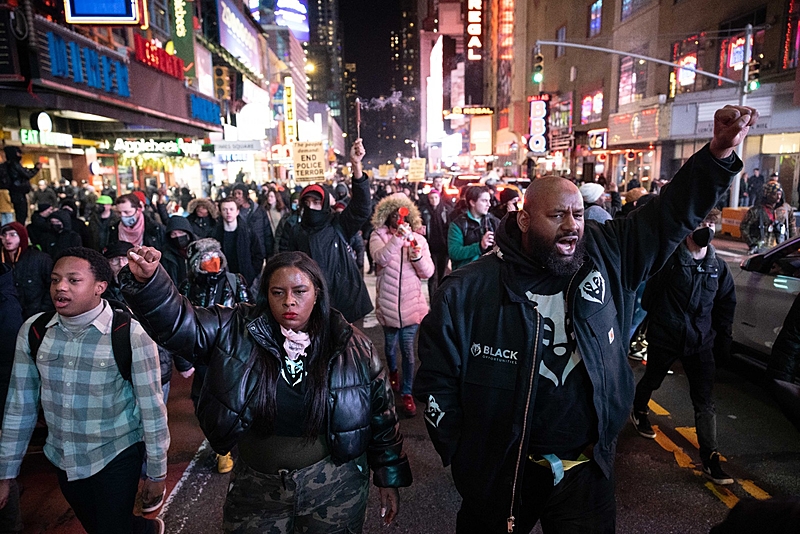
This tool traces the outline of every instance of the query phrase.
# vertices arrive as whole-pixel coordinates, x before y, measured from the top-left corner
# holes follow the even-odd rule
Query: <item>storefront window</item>
[[[150,0],[149,7],[150,5],[150,26],[161,32],[166,36],[170,36],[169,12],[167,0]]]
[[[699,34],[679,42],[673,44],[672,61],[682,66],[688,67],[692,69],[698,69],[703,63],[703,59],[705,47],[705,34]],[[673,97],[678,94],[700,90],[703,88],[703,81],[709,79],[697,75],[695,71],[682,68],[676,68],[670,74],[670,96]]]
[[[603,90],[598,90],[598,91],[585,95],[581,101],[581,124],[586,124],[597,121],[602,119],[603,105]]]
[[[620,78],[618,95],[618,105],[620,106],[641,100],[646,95],[647,77],[647,63],[643,60],[627,56],[622,58],[620,65]]]

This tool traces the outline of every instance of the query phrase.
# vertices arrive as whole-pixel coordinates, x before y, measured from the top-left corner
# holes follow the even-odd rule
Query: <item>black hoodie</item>
[[[48,222],[56,219],[62,223],[64,229],[46,235],[47,240],[44,244],[43,250],[49,254],[54,261],[58,258],[59,254],[68,248],[82,246],[82,240],[80,234],[72,229],[72,221],[71,214],[66,210],[58,210],[51,213],[48,218]]]
[[[166,244],[162,252],[162,257],[161,262],[175,284],[178,285],[186,279],[189,273],[188,256],[187,250],[188,244],[196,240],[191,223],[185,218],[181,216],[174,216],[169,218],[166,228]],[[174,230],[180,230],[187,233],[189,240],[186,247],[180,248],[176,239],[171,238],[170,233]]]

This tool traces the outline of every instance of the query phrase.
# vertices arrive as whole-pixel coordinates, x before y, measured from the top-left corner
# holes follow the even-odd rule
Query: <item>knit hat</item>
[[[103,251],[103,256],[107,259],[111,259],[116,257],[127,256],[128,251],[133,248],[135,248],[133,244],[126,241],[116,241],[118,242],[110,243]]]
[[[242,191],[243,194],[245,198],[249,198],[249,190],[248,188],[245,184],[241,183],[237,183],[232,187],[232,192],[238,190]]]
[[[778,182],[771,182],[771,181],[764,184],[763,189],[763,196],[765,197],[771,194],[776,193],[781,193],[783,192],[782,188]]]
[[[133,194],[139,199],[142,206],[143,208],[146,204],[146,196],[144,192],[137,190],[132,193]]]
[[[215,252],[219,254],[221,261],[221,270],[227,269],[227,260],[221,248],[221,244],[215,239],[211,238],[204,238],[190,243],[188,250],[189,258],[189,265],[192,273],[197,274],[201,273],[200,265],[202,254],[209,252]]]
[[[585,204],[592,204],[596,202],[604,193],[604,187],[597,183],[584,183],[579,189],[581,195]]]
[[[503,190],[500,194],[500,203],[505,204],[510,201],[511,201],[520,196],[518,191],[510,187]]]
[[[106,195],[100,195],[97,200],[95,204],[105,205],[109,205],[113,204],[113,202],[110,196]]]
[[[308,195],[312,195],[316,197],[320,200],[324,200],[327,196],[325,190],[321,185],[317,184],[311,184],[303,189],[300,195],[301,200]]]
[[[37,205],[37,212],[40,213],[52,207],[52,205],[48,203],[40,203],[38,204]]]
[[[20,251],[25,252],[28,247],[29,239],[27,230],[24,225],[18,222],[14,221],[5,225],[0,228],[0,235],[4,234],[8,231],[16,231],[19,236],[20,240]]]

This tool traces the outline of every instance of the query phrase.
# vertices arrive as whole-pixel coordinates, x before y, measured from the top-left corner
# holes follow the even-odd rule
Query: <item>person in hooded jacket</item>
[[[189,212],[187,219],[191,225],[192,231],[197,239],[209,238],[213,236],[215,227],[218,221],[219,213],[216,203],[207,198],[198,198],[189,202],[187,211]]]
[[[35,212],[31,214],[31,221],[26,227],[31,244],[43,250],[45,245],[54,233],[49,221],[49,217],[57,208],[48,204],[39,204]]]
[[[123,194],[114,201],[120,215],[119,223],[112,225],[109,232],[109,244],[118,241],[126,241],[136,245],[150,246],[160,250],[164,250],[165,238],[165,227],[146,212],[141,192]]]
[[[97,200],[93,211],[89,218],[88,224],[92,239],[92,248],[101,252],[108,246],[111,228],[119,223],[120,217],[118,213],[112,209],[113,201],[110,196],[104,195],[100,195]]]
[[[732,339],[731,332],[736,302],[734,281],[726,261],[717,255],[711,241],[721,213],[715,208],[679,246],[661,270],[647,282],[642,299],[642,307],[650,313],[646,332],[648,360],[645,373],[637,385],[630,420],[641,437],[655,439],[656,433],[650,423],[648,405],[653,391],[658,389],[675,361],[680,360],[689,384],[703,474],[716,484],[732,484],[733,480],[721,467],[717,444],[716,413],[712,394],[717,361],[724,362],[729,358]]]
[[[181,216],[173,216],[168,220],[166,228],[166,244],[162,252],[162,264],[172,280],[177,285],[181,283],[188,277],[189,271],[189,245],[196,240],[191,224],[187,219]]]
[[[54,261],[58,257],[60,253],[69,248],[82,246],[82,240],[80,234],[72,229],[72,218],[69,210],[56,210],[51,213],[48,218],[53,233],[47,236],[50,237],[44,245],[43,249]]]
[[[22,306],[24,319],[26,319],[37,313],[53,310],[52,300],[49,293],[50,287],[50,275],[53,265],[52,258],[47,254],[29,245],[27,230],[21,223],[13,222],[0,228],[0,241],[2,241],[2,253],[0,260],[4,264],[9,266],[13,271],[17,294]]]
[[[242,183],[236,183],[233,188],[231,194],[239,207],[239,216],[252,234],[261,241],[263,256],[268,258],[273,253],[275,244],[273,231],[271,227],[270,219],[265,209],[260,205],[250,199],[249,194],[250,191],[246,185]],[[256,270],[260,272],[262,265]]]
[[[4,152],[6,160],[2,165],[4,169],[0,169],[0,173],[5,174],[3,187],[8,189],[14,208],[17,221],[25,225],[28,214],[28,193],[33,189],[29,181],[39,173],[42,166],[38,161],[32,170],[21,166],[22,153],[21,148],[16,146],[4,146]]]
[[[373,309],[369,294],[348,242],[361,228],[371,214],[371,203],[368,177],[363,174],[361,161],[365,154],[361,139],[357,139],[351,148],[350,157],[353,168],[352,199],[346,208],[340,213],[334,213],[331,207],[331,196],[323,186],[313,184],[303,189],[300,196],[301,210],[300,223],[284,234],[280,246],[280,251],[302,251],[317,262],[325,274],[331,293],[331,306],[340,311],[347,321],[352,323],[360,320]]]
[[[91,230],[89,227],[88,222],[79,217],[79,210],[75,201],[73,198],[67,198],[59,202],[60,209],[65,210],[69,213],[73,231],[75,231],[81,236],[81,240],[84,245],[88,247],[92,243],[93,237]]]
[[[428,311],[428,304],[422,292],[421,279],[426,279],[434,275],[434,267],[426,239],[414,231],[423,226],[419,210],[405,194],[397,193],[382,199],[377,206],[372,221],[374,228],[369,245],[376,267],[376,316],[384,331],[385,351],[392,389],[401,393],[402,405],[407,416],[416,416],[416,407],[412,395],[413,379],[416,361],[414,343],[419,324]],[[398,376],[397,353],[398,342],[402,353],[402,386]],[[408,210],[405,220],[398,210],[402,208]]]
[[[440,190],[431,188],[427,196],[427,201],[421,210],[426,229],[425,235],[428,241],[432,259],[435,267],[435,274],[428,279],[429,295],[432,297],[446,273],[449,259],[448,250],[448,222],[450,213],[452,209],[452,204],[444,199]]]
[[[131,243],[123,241],[118,241],[105,248],[102,252],[103,256],[107,259],[112,272],[112,278],[109,282],[106,291],[103,293],[102,298],[119,302],[124,303],[124,297],[121,291],[121,286],[119,280],[119,273],[128,263],[127,252],[134,247]]]
[[[579,189],[584,202],[585,218],[589,220],[594,220],[602,224],[607,221],[612,219],[615,213],[621,209],[621,198],[618,192],[616,182],[612,181],[605,187],[598,183],[591,182],[581,185]],[[605,193],[607,188],[611,198],[611,204],[607,207],[603,199]]]
[[[278,254],[265,264],[257,305],[195,307],[179,294],[163,269],[158,269],[159,251],[143,247],[129,253],[131,260],[123,285],[126,299],[154,339],[183,356],[208,363],[209,369],[196,412],[201,426],[214,451],[225,454],[238,444],[239,456],[223,510],[224,532],[304,532],[311,534],[362,532],[369,491],[369,468],[378,489],[382,518],[387,526],[395,519],[399,504],[398,488],[411,485],[412,479],[386,373],[368,337],[349,324],[340,313],[330,307],[325,276],[313,260],[301,252]]]
[[[299,224],[302,210],[300,208],[300,191],[296,191],[290,195],[289,210],[282,217],[276,229],[275,241],[277,249],[276,252],[286,252],[281,249],[282,244],[286,244],[286,236],[295,225]]]
[[[600,224],[584,220],[583,200],[576,185],[556,175],[534,180],[526,191],[523,209],[514,217],[506,217],[497,234],[497,245],[490,253],[447,276],[431,301],[431,311],[421,323],[419,342],[420,367],[415,378],[415,398],[426,405],[424,413],[428,432],[445,466],[450,465],[454,483],[463,500],[456,522],[456,534],[512,532],[529,533],[541,519],[543,532],[615,533],[614,461],[618,434],[628,419],[634,396],[633,374],[627,358],[628,336],[636,290],[640,283],[660,270],[687,235],[696,229],[744,165],[734,152],[758,118],[757,110],[742,106],[727,106],[716,112],[713,140],[690,158],[660,195],[628,217]]]

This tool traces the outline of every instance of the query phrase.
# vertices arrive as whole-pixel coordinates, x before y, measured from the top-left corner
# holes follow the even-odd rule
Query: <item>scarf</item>
[[[135,245],[142,246],[143,242],[145,227],[145,217],[143,212],[140,212],[138,219],[134,226],[129,228],[120,222],[118,229],[119,240],[129,242]]]

